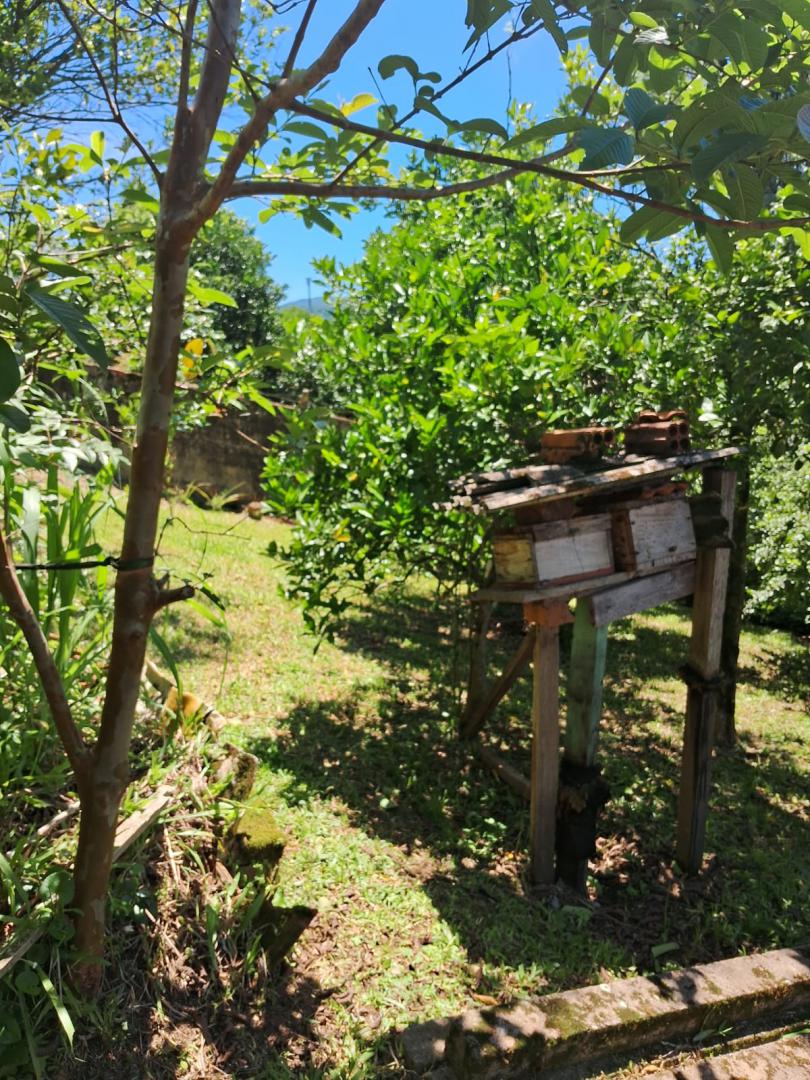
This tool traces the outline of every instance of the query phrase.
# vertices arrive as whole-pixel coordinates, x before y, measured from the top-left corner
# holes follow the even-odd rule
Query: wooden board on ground
[[[117,828],[113,856],[113,862],[117,861],[125,852],[157,819],[163,811],[174,799],[170,787],[161,787],[145,805],[120,824]],[[41,923],[27,934],[16,946],[9,955],[0,959],[0,978],[1,980],[44,934],[50,921],[50,917],[43,919]]]

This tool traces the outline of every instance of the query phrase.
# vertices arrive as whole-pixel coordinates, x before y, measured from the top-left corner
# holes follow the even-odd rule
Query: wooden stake
[[[533,671],[533,727],[531,777],[531,879],[536,884],[554,884],[556,813],[559,777],[559,626],[539,626],[534,628]]]
[[[476,754],[489,769],[522,797],[529,800],[531,796],[531,785],[529,779],[523,774],[501,759],[499,755],[487,745],[479,742],[475,745]]]
[[[692,627],[688,666],[689,682],[678,811],[677,860],[687,873],[696,874],[702,866],[716,716],[720,689],[719,684],[723,624],[730,552],[725,549],[699,548],[697,559]],[[720,494],[722,515],[730,522],[733,518],[736,475],[732,470],[713,468],[704,472],[704,492]]]

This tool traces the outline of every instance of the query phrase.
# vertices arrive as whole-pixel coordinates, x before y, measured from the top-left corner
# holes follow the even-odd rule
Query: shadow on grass
[[[528,811],[520,799],[484,771],[455,735],[456,705],[442,688],[451,664],[451,637],[428,599],[410,598],[378,603],[346,620],[341,629],[342,646],[374,656],[388,666],[389,681],[371,718],[358,693],[331,702],[299,704],[285,719],[286,732],[277,738],[253,740],[250,747],[266,764],[294,775],[286,796],[297,802],[310,796],[337,797],[350,809],[355,825],[398,846],[406,857],[425,850],[436,864],[422,886],[463,942],[471,960],[503,969],[537,966],[553,987],[600,980],[600,968],[656,968],[656,945],[668,945],[667,962],[688,963],[718,958],[737,951],[793,945],[810,937],[810,907],[804,902],[810,874],[803,805],[810,796],[810,781],[790,755],[775,749],[761,752],[755,760],[741,751],[717,757],[706,850],[717,854],[701,881],[687,883],[672,864],[682,726],[679,709],[658,701],[650,684],[672,679],[687,654],[686,634],[637,624],[616,634],[609,649],[601,755],[613,798],[604,817],[595,881],[600,903],[586,907],[567,897],[534,895],[525,887]],[[524,772],[528,767],[530,687],[525,679],[508,698],[489,728]],[[506,633],[494,643],[493,671],[518,644]],[[509,984],[504,970],[491,975],[493,992]]]

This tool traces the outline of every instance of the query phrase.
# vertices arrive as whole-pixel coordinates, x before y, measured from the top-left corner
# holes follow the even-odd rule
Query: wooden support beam
[[[567,707],[564,752],[565,759],[574,765],[589,766],[595,763],[598,730],[601,714],[608,630],[607,626],[594,627],[588,604],[580,600],[577,604],[574,627],[567,693]]]
[[[695,581],[692,628],[688,663],[686,668],[688,691],[678,810],[677,860],[687,873],[694,874],[700,870],[703,857],[716,717],[720,689],[719,684],[723,624],[730,552],[726,549],[702,546],[698,551]],[[704,472],[704,492],[719,494],[722,514],[728,521],[733,520],[736,474],[731,470],[714,467]]]
[[[553,884],[555,876],[554,867],[557,804],[559,777],[559,626],[537,626],[534,631],[533,668],[533,727],[531,773],[531,879],[536,884]]]
[[[565,599],[554,599],[540,602],[531,602],[524,604],[524,620],[531,626],[539,626],[551,628],[575,621]]]
[[[567,692],[567,703],[563,760],[573,765],[587,767],[595,764],[599,727],[602,709],[603,686],[606,658],[608,627],[594,627],[588,604],[580,599],[576,609]],[[587,879],[588,858],[579,859],[558,847],[557,854],[557,873],[569,885],[584,893]]]
[[[533,646],[533,635],[529,632],[523,638],[517,650],[507,665],[504,671],[488,691],[475,700],[469,701],[460,720],[460,734],[463,739],[471,739],[480,731],[496,707],[526,667],[531,659]]]
[[[479,742],[475,744],[476,754],[487,767],[517,793],[528,801],[531,796],[531,787],[530,780],[520,772],[501,759],[499,755],[487,745]]]
[[[658,574],[642,577],[618,586],[594,593],[585,600],[594,627],[603,627],[616,620],[631,614],[652,608],[666,602],[690,595],[695,590],[696,574],[696,561],[690,561]]]

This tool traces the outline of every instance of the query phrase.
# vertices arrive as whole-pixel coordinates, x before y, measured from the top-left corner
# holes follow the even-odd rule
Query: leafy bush
[[[277,511],[297,521],[287,558],[291,593],[304,600],[310,625],[322,632],[347,605],[349,588],[371,591],[382,582],[418,571],[434,575],[449,587],[482,580],[488,567],[482,522],[440,509],[452,477],[468,471],[523,462],[538,449],[540,432],[549,426],[622,419],[645,401],[634,377],[650,346],[634,332],[628,281],[641,272],[641,260],[611,241],[610,228],[590,206],[572,203],[523,180],[503,190],[484,191],[450,203],[406,208],[392,232],[372,237],[362,262],[344,269],[325,259],[319,267],[334,306],[333,318],[302,321],[285,376],[309,382],[312,403],[295,418],[268,461],[265,475],[270,502]],[[331,414],[335,405],[350,418],[336,422]]]
[[[795,455],[776,457],[770,455],[757,458],[752,466],[751,542],[749,551],[751,580],[747,611],[754,616],[805,632],[810,624],[810,443],[804,443]]]
[[[384,582],[402,580],[414,571],[432,574],[449,589],[482,581],[489,569],[483,522],[438,508],[448,495],[448,480],[467,472],[527,462],[536,451],[542,429],[600,421],[622,423],[642,406],[687,406],[694,420],[695,445],[753,444],[755,464],[761,441],[754,435],[764,425],[781,443],[782,453],[810,430],[810,402],[804,388],[805,365],[810,357],[810,313],[805,298],[809,271],[791,239],[779,238],[741,242],[733,271],[723,276],[700,245],[681,241],[660,254],[627,249],[592,207],[569,201],[524,179],[502,190],[481,191],[450,204],[404,207],[392,231],[373,235],[361,262],[344,268],[327,259],[318,264],[333,306],[333,317],[301,320],[286,342],[280,379],[309,400],[277,442],[265,472],[269,500],[276,511],[295,520],[293,541],[285,552],[290,594],[301,600],[311,628],[325,633],[351,600],[352,589],[370,592]],[[774,587],[772,617],[777,619],[791,578]]]

